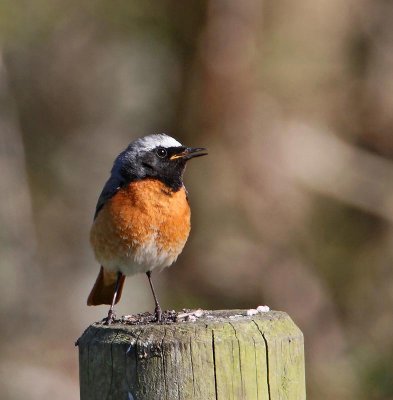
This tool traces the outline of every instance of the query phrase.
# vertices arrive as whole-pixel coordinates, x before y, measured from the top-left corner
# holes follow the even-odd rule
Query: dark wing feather
[[[127,148],[127,149],[120,153],[115,160],[111,171],[111,175],[104,187],[100,195],[97,203],[95,212],[94,219],[96,218],[99,212],[108,200],[112,198],[117,192],[121,188],[135,178],[135,174],[132,173],[133,169],[135,155],[129,150],[133,147],[131,143]]]
[[[109,199],[112,198],[123,185],[124,183],[123,179],[117,175],[112,175],[108,180],[104,186],[104,187],[100,195],[97,203],[95,212],[94,217],[95,220],[99,212]]]

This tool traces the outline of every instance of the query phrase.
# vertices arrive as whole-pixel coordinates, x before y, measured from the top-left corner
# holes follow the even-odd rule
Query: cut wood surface
[[[301,332],[286,313],[274,311],[247,316],[245,310],[232,310],[228,311],[205,311],[203,316],[192,322],[178,322],[170,324],[127,325],[118,323],[107,326],[99,323],[90,326],[78,341],[79,351],[81,400],[98,400],[102,399],[121,400],[170,400],[175,399],[226,400],[291,399],[289,400],[305,399],[305,382],[303,336]]]

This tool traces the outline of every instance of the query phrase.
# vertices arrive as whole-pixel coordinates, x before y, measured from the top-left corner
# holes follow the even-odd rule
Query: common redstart
[[[110,177],[104,186],[98,200],[90,235],[90,240],[97,260],[101,265],[101,269],[87,301],[88,305],[108,304],[110,307],[106,321],[110,323],[114,317],[114,306],[120,299],[126,276],[142,273],[147,275],[155,303],[155,319],[161,322],[162,312],[151,279],[151,270],[167,268],[175,261],[183,249],[190,232],[190,209],[186,190],[183,183],[183,174],[187,163],[190,159],[208,154],[205,148],[186,147],[170,136],[163,134],[155,134],[140,138],[134,141],[115,159]]]

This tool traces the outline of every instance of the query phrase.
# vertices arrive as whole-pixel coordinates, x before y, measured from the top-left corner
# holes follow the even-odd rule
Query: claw
[[[114,322],[116,315],[113,309],[111,309],[108,311],[108,315],[104,320],[104,325],[111,325],[113,321]]]

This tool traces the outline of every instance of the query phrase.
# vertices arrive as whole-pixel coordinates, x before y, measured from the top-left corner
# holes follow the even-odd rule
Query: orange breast
[[[97,259],[106,269],[120,270],[127,275],[139,272],[143,272],[156,267],[165,267],[174,262],[182,250],[188,237],[190,229],[190,211],[184,187],[175,193],[159,181],[150,179],[133,182],[126,187],[119,190],[104,206],[97,215],[91,230],[91,242]]]

